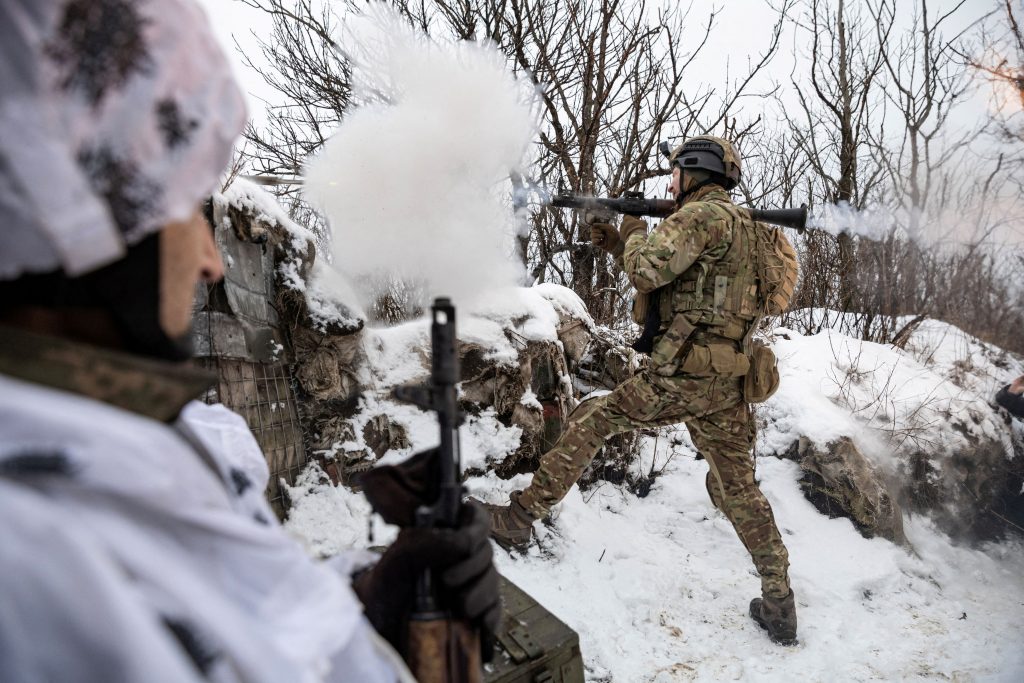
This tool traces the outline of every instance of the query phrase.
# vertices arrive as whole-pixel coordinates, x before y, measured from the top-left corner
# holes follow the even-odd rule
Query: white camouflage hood
[[[4,243],[0,253],[0,279],[14,279],[26,273],[60,270],[73,277],[120,258],[127,247],[172,221],[188,218],[230,160],[232,145],[245,122],[244,99],[211,32],[204,12],[190,0],[0,0],[0,213],[4,221]]]

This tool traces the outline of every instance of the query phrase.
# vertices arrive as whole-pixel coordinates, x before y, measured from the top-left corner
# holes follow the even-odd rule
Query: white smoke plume
[[[307,198],[325,214],[333,232],[334,265],[352,281],[366,305],[379,294],[374,283],[398,280],[421,289],[422,303],[435,295],[451,296],[456,302],[469,302],[486,290],[521,283],[522,267],[514,257],[512,238],[518,230],[510,201],[509,171],[519,167],[537,129],[536,92],[532,85],[508,72],[504,57],[490,45],[470,42],[434,43],[382,5],[370,5],[362,15],[350,18],[340,42],[354,66],[354,96],[361,104],[352,109],[320,153],[307,164],[305,190]]]
[[[875,240],[885,239],[896,227],[896,219],[892,213],[880,207],[858,210],[845,201],[837,204],[825,204],[815,208],[808,218],[806,227],[822,230],[836,236],[844,232],[849,234]]]
[[[1018,249],[1024,246],[1024,208],[1018,200],[995,200],[958,210],[947,208],[930,212],[901,210],[895,211],[876,205],[857,209],[845,202],[823,205],[815,208],[808,218],[807,227],[822,230],[836,236],[843,233],[872,240],[884,240],[895,232],[900,237],[910,239],[920,246],[934,249],[955,248],[973,245],[978,245],[994,249]]]

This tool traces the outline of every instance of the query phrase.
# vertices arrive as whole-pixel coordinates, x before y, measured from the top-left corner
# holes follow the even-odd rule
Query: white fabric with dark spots
[[[188,403],[177,428],[91,399],[0,375],[0,596],[0,681],[216,681],[220,682],[343,681],[390,683],[411,679],[362,614],[362,606],[350,588],[349,573],[362,558],[339,558],[329,566],[315,561],[284,531],[262,497],[268,474],[262,453],[241,417],[222,406]],[[203,446],[206,457],[200,457],[179,430],[184,425]]]
[[[213,36],[204,13],[192,0],[0,0],[0,212],[4,217],[4,247],[0,252],[0,279],[12,279],[26,273],[60,270],[73,277],[118,259],[128,246],[172,221],[186,219],[210,191],[230,160],[232,146],[246,119],[244,100],[226,59]]]

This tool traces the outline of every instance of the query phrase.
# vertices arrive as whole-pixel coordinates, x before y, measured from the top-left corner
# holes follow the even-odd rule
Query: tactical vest
[[[720,258],[704,252],[684,273],[658,291],[659,312],[663,327],[654,342],[650,358],[651,372],[663,375],[687,374],[744,377],[744,394],[747,402],[759,402],[767,399],[778,387],[779,376],[775,358],[770,348],[752,340],[757,320],[767,312],[778,313],[787,306],[796,281],[796,258],[791,246],[777,230],[751,220],[748,212],[726,200],[711,198],[703,200],[718,220],[728,222],[732,238],[726,251]]]
[[[756,223],[750,219],[747,211],[725,201],[710,199],[703,202],[713,210],[717,218],[731,225],[732,241],[724,256],[717,259],[708,254],[702,254],[692,266],[672,282],[666,285],[659,298],[661,320],[669,325],[677,313],[688,313],[687,317],[698,333],[703,332],[736,341],[744,340],[755,319],[763,313],[763,296],[759,289]]]

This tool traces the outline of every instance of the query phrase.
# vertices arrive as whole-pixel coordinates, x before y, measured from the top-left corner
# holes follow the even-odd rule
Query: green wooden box
[[[584,668],[577,634],[525,592],[502,576],[500,588],[504,606],[503,632],[499,636],[494,660],[485,667],[484,683],[584,683]]]

